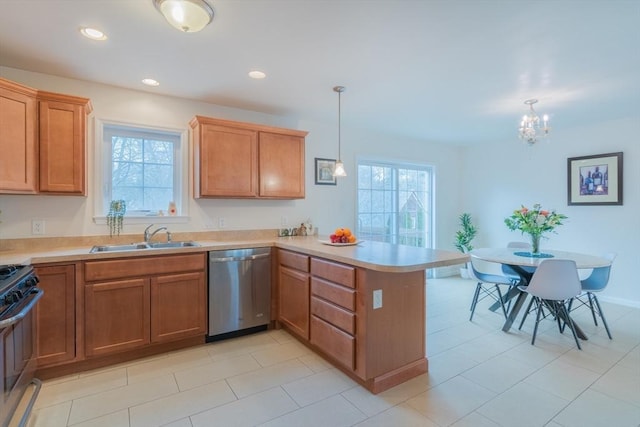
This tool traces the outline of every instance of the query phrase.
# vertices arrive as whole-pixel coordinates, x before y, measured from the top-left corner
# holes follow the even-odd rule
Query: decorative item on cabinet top
[[[193,176],[194,198],[255,198],[278,199],[296,199],[305,197],[305,136],[309,132],[241,122],[196,116],[190,122],[194,161]]]

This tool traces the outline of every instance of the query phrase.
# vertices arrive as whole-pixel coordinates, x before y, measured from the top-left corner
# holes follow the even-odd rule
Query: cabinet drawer
[[[309,257],[305,255],[292,252],[284,250],[279,250],[279,260],[280,264],[297,270],[305,272],[309,272]]]
[[[353,267],[321,259],[313,258],[311,260],[311,274],[318,277],[323,278],[332,282],[340,284],[351,288],[355,288],[355,268]]]
[[[311,297],[311,313],[320,318],[352,335],[355,335],[355,314],[334,305],[316,297]]]
[[[136,277],[170,273],[178,273],[182,272],[204,270],[206,266],[204,252],[199,254],[175,255],[164,257],[159,256],[153,257],[119,259],[99,261],[89,261],[85,262],[85,280],[88,282],[100,280],[121,278],[128,277]]]
[[[311,288],[312,294],[334,303],[348,310],[355,311],[355,291],[351,289],[340,286],[313,276],[311,282]]]
[[[352,370],[354,369],[355,338],[315,316],[311,316],[311,343],[316,346],[322,351],[343,365]]]

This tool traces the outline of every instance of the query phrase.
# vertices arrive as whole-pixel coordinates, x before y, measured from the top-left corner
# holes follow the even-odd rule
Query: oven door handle
[[[32,288],[31,293],[28,297],[30,299],[22,309],[16,314],[6,319],[0,320],[0,329],[3,329],[12,325],[16,323],[25,317],[32,309],[39,300],[44,294],[44,291],[38,288]]]

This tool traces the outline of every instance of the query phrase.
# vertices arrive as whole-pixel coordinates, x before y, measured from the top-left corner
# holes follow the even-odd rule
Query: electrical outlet
[[[45,221],[43,220],[34,220],[36,219],[32,220],[32,234],[35,235],[44,235],[45,233]]]
[[[382,300],[382,291],[383,290],[379,289],[373,291],[373,309],[377,309],[382,308],[383,303]]]
[[[218,220],[218,228],[223,229],[221,228],[225,228],[226,222],[225,218],[221,217]]]
[[[288,224],[288,220],[287,216],[282,216],[281,219],[281,226],[285,226],[285,228]]]

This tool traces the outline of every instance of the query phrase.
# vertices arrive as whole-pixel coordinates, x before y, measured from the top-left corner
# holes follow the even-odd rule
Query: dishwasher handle
[[[211,257],[209,261],[218,263],[219,262],[243,261],[246,260],[254,260],[268,257],[271,255],[267,253],[264,254],[259,254],[246,256],[232,257],[221,257],[217,258]]]

